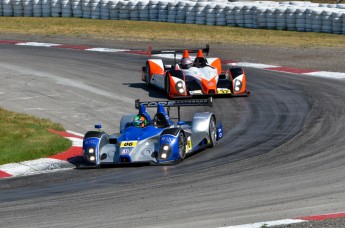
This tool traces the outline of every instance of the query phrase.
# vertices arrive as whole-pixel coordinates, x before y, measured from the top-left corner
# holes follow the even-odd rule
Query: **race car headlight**
[[[164,159],[163,160],[168,158],[170,156],[171,148],[169,145],[165,144],[163,145],[162,146],[160,152],[160,159]]]
[[[185,91],[183,85],[183,83],[184,82],[180,81],[176,83],[175,88],[177,92],[181,94],[185,93]]]
[[[242,82],[240,80],[236,79],[234,81],[234,90],[235,92],[239,92],[242,88]]]
[[[84,155],[86,159],[90,162],[96,162],[96,153],[95,155],[96,149],[94,147],[90,147],[85,150],[84,151]]]
[[[89,158],[91,162],[94,162],[96,160],[95,156],[90,156],[90,158]]]

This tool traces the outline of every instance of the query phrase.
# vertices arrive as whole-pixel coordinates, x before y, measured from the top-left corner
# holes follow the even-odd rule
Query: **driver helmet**
[[[189,58],[182,58],[180,62],[182,68],[185,69],[189,69],[192,65],[193,63],[191,59]]]
[[[133,120],[133,124],[135,127],[139,127],[143,128],[143,127],[147,126],[148,122],[145,116],[144,115],[140,115],[140,114],[136,116],[135,116]]]

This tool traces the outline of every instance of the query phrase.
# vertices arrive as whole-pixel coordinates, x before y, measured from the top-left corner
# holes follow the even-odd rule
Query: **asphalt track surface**
[[[345,181],[344,104],[345,96],[345,81],[246,69],[251,96],[246,98],[215,99],[213,110],[225,129],[224,137],[215,148],[203,151],[188,158],[182,163],[174,166],[115,167],[102,169],[71,170],[54,173],[0,180],[0,227],[215,227],[226,226],[345,211],[345,194],[344,189]],[[105,53],[83,52],[74,50],[8,46],[2,45],[0,49],[0,106],[10,110],[32,114],[62,123],[66,129],[84,133],[92,128],[94,123],[102,123],[106,131],[117,131],[119,119],[122,114],[134,112],[134,99],[140,98],[144,100],[165,99],[158,90],[146,88],[139,78],[140,67],[147,57],[118,53]],[[194,111],[202,111],[208,108],[185,109],[184,115],[189,118]]]

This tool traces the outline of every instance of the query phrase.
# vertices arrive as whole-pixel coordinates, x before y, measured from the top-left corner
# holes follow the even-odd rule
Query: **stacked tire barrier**
[[[193,24],[217,26],[232,26],[250,28],[270,29],[296,31],[305,32],[318,32],[338,34],[345,34],[345,4],[322,4],[303,1],[280,2],[262,1],[254,1],[236,2],[225,0],[112,0],[0,0],[0,16],[14,17],[66,17],[87,18],[109,20],[125,20],[146,21],[165,22],[185,24]]]

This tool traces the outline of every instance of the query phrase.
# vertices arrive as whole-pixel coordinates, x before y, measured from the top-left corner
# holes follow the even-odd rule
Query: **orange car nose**
[[[216,77],[215,77],[210,80],[209,81],[205,79],[201,79],[202,86],[202,90],[204,94],[215,93],[216,93],[217,88],[217,84]]]

